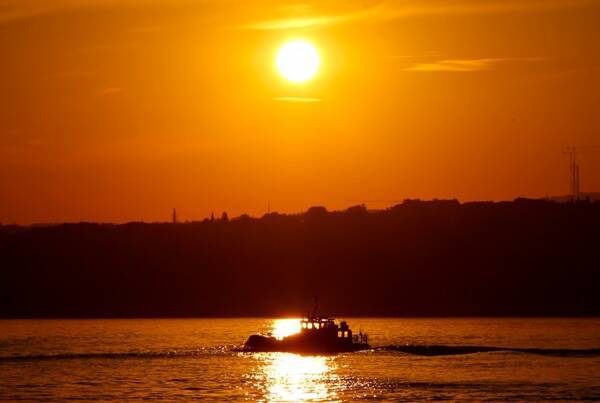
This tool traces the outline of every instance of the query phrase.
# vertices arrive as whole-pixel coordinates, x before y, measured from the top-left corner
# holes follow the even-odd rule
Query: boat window
[[[318,329],[319,329],[319,323],[315,323],[315,328]]]
[[[347,338],[348,336],[348,332],[346,331],[344,331],[344,338]]]
[[[342,336],[342,332],[340,331],[338,331],[338,337],[341,338]]]
[[[312,329],[312,323],[308,323],[308,329]]]

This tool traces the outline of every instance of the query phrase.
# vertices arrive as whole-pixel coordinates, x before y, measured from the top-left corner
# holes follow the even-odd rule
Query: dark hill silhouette
[[[460,204],[456,201],[408,201],[383,211],[368,211],[360,205],[344,211],[328,212],[324,207],[314,207],[298,215],[268,214],[260,218],[243,217],[187,223],[132,223],[120,225],[82,223],[40,227],[0,226],[0,317],[222,316],[299,314],[313,295],[320,295],[324,312],[341,315],[599,315],[600,311],[600,202],[557,203],[547,201],[518,199],[513,202],[480,202]]]

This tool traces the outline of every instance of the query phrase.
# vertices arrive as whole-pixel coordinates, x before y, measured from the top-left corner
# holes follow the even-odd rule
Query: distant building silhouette
[[[172,219],[172,223],[175,224],[177,223],[177,215],[176,210],[177,209],[173,208]]]

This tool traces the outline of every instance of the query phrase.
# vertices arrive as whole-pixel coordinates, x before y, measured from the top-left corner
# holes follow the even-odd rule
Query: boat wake
[[[22,355],[0,356],[0,363],[7,362],[46,361],[61,360],[116,360],[139,359],[163,359],[186,358],[197,358],[220,355],[229,355],[233,353],[246,352],[241,346],[228,345],[226,346],[206,347],[192,350],[188,349],[180,350],[156,351],[108,352],[73,353],[45,354]],[[420,356],[445,356],[495,352],[506,352],[530,354],[558,357],[600,357],[600,348],[588,349],[557,349],[535,348],[519,348],[488,346],[426,345],[390,345],[374,347],[368,351],[383,352],[395,352]]]
[[[395,351],[414,355],[425,356],[461,355],[468,354],[494,352],[511,352],[540,355],[560,357],[591,357],[600,356],[600,348],[590,349],[560,349],[538,348],[519,348],[507,347],[485,346],[462,346],[440,345],[393,345],[374,348],[376,350]]]
[[[190,358],[206,356],[213,356],[221,354],[228,354],[235,350],[235,346],[220,346],[216,347],[208,347],[190,350],[144,351],[114,352],[67,353],[51,354],[15,355],[7,356],[0,356],[0,362],[23,361],[41,361],[64,360],[115,359],[115,360],[130,359],[158,359],[181,358]]]

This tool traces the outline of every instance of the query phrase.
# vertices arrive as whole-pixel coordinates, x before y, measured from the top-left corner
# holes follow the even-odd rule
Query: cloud
[[[312,28],[356,21],[380,21],[393,20],[418,16],[439,15],[499,14],[505,13],[538,12],[581,7],[598,4],[593,0],[452,0],[419,2],[414,1],[396,2],[389,1],[379,3],[373,6],[342,14],[321,15],[273,19],[243,24],[239,28],[243,29],[264,30],[274,30]]]
[[[465,59],[447,59],[425,63],[419,63],[404,69],[406,71],[429,72],[469,72],[490,70],[495,65],[502,62],[539,62],[548,60],[547,58],[539,57],[530,57],[528,58],[487,58]]]
[[[374,17],[378,14],[378,7],[374,7],[346,14],[334,15],[328,15],[293,18],[285,18],[261,21],[240,26],[241,29],[262,30],[277,30],[294,29],[309,28],[319,26],[323,26],[343,23],[356,20],[362,20]]]
[[[278,97],[272,98],[276,101],[283,102],[288,102],[307,103],[315,103],[322,102],[322,98],[308,97],[299,97],[289,96],[285,96],[283,97]]]
[[[487,70],[491,68],[493,64],[508,60],[509,59],[497,58],[483,58],[481,59],[452,59],[444,60],[428,63],[422,63],[406,68],[405,71],[434,72],[469,72]]]

